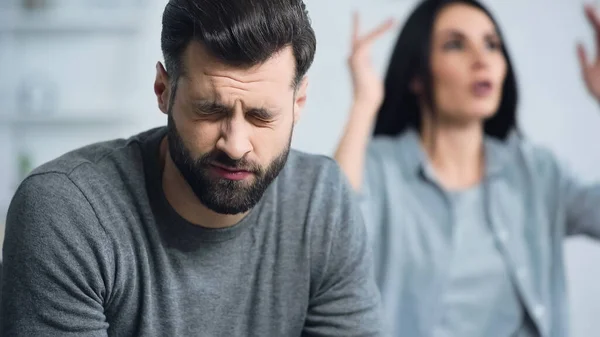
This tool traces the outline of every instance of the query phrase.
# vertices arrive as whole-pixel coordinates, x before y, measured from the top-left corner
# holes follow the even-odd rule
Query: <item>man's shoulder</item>
[[[130,140],[126,139],[113,139],[87,145],[70,151],[41,165],[33,170],[30,175],[42,175],[50,173],[55,173],[69,175],[75,170],[83,165],[88,165],[97,166],[105,159],[116,152],[126,150],[131,144]]]
[[[29,175],[34,176],[50,174],[60,174],[72,177],[83,171],[88,175],[108,175],[116,170],[125,168],[125,172],[131,171],[137,166],[141,165],[142,157],[142,143],[158,131],[158,129],[153,129],[133,135],[128,138],[122,138],[114,139],[93,143],[70,151],[35,168]]]
[[[325,207],[336,207],[345,202],[351,197],[351,188],[336,161],[330,157],[324,155],[312,154],[296,150],[290,152],[286,166],[277,179],[276,188],[278,197],[276,202],[284,207],[281,209],[290,209],[305,210],[308,208],[315,210]]]
[[[338,184],[343,177],[341,170],[333,158],[319,154],[314,154],[294,149],[290,151],[286,165],[280,176],[285,183],[294,185],[299,184],[313,184],[324,183],[332,181]]]
[[[300,166],[307,168],[312,167],[321,167],[324,165],[329,165],[330,163],[334,163],[334,160],[330,157],[321,154],[311,153],[296,149],[291,149],[289,153],[287,164],[291,164],[291,167],[297,168]]]

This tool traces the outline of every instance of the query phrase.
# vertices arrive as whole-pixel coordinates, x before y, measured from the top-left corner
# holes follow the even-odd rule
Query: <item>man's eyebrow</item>
[[[245,113],[251,114],[261,119],[265,119],[266,120],[271,119],[274,117],[275,113],[265,108],[251,108]]]
[[[228,106],[224,104],[214,100],[201,99],[199,100],[195,100],[192,104],[196,110],[200,112],[209,113],[229,113],[233,111],[233,107]]]
[[[229,114],[233,113],[234,109],[233,107],[224,104],[215,100],[204,99],[200,99],[193,102],[193,107],[201,113],[218,113]],[[276,111],[274,111],[265,107],[254,107],[246,110],[244,113],[253,115],[261,119],[272,119],[276,115]]]

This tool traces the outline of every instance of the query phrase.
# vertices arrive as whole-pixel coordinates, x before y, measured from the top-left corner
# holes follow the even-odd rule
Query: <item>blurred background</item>
[[[18,183],[33,168],[65,152],[93,142],[131,135],[149,128],[166,124],[166,117],[157,109],[152,87],[156,61],[162,61],[160,49],[161,14],[167,0],[0,0],[0,235],[3,229],[7,207]],[[587,94],[581,77],[575,49],[577,41],[584,41],[591,58],[595,52],[593,33],[583,15],[583,0],[484,0],[498,19],[515,66],[520,88],[519,122],[526,136],[537,143],[547,146],[586,181],[600,180],[600,105]],[[369,29],[392,15],[401,23],[415,4],[416,0],[305,0],[311,15],[318,42],[316,59],[310,73],[309,97],[306,110],[294,134],[293,148],[331,156],[343,128],[351,101],[351,84],[345,61],[349,53],[352,11],[359,10],[363,29]],[[600,245],[583,238],[573,238],[565,242],[571,304],[572,337],[588,337],[598,335],[600,325]],[[397,32],[391,32],[375,44],[373,60],[383,75]]]

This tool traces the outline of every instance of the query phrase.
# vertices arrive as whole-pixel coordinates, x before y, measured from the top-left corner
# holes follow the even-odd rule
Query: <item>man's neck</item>
[[[424,123],[422,130],[421,142],[427,154],[438,177],[445,188],[452,190],[468,188],[480,182],[484,174],[483,131],[481,123],[474,123],[470,125],[450,125],[442,123],[437,123],[433,126],[432,123]]]
[[[228,215],[219,214],[209,209],[201,203],[174,163],[169,153],[167,139],[166,137],[161,141],[160,150],[160,162],[163,167],[162,184],[166,199],[176,212],[183,218],[189,222],[207,228],[224,228],[233,226],[243,219],[246,214]]]

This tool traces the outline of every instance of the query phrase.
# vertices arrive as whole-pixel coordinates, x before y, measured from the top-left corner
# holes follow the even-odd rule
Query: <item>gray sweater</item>
[[[20,186],[9,209],[3,255],[5,263],[0,318],[1,336],[228,336],[380,336],[379,296],[372,274],[372,264],[360,211],[353,200],[351,190],[335,163],[326,157],[306,154],[292,150],[285,168],[269,188],[259,204],[237,225],[224,229],[208,229],[188,223],[172,209],[162,193],[158,145],[165,133],[164,127],[147,131],[126,140],[117,140],[91,145],[67,154],[35,170]]]

